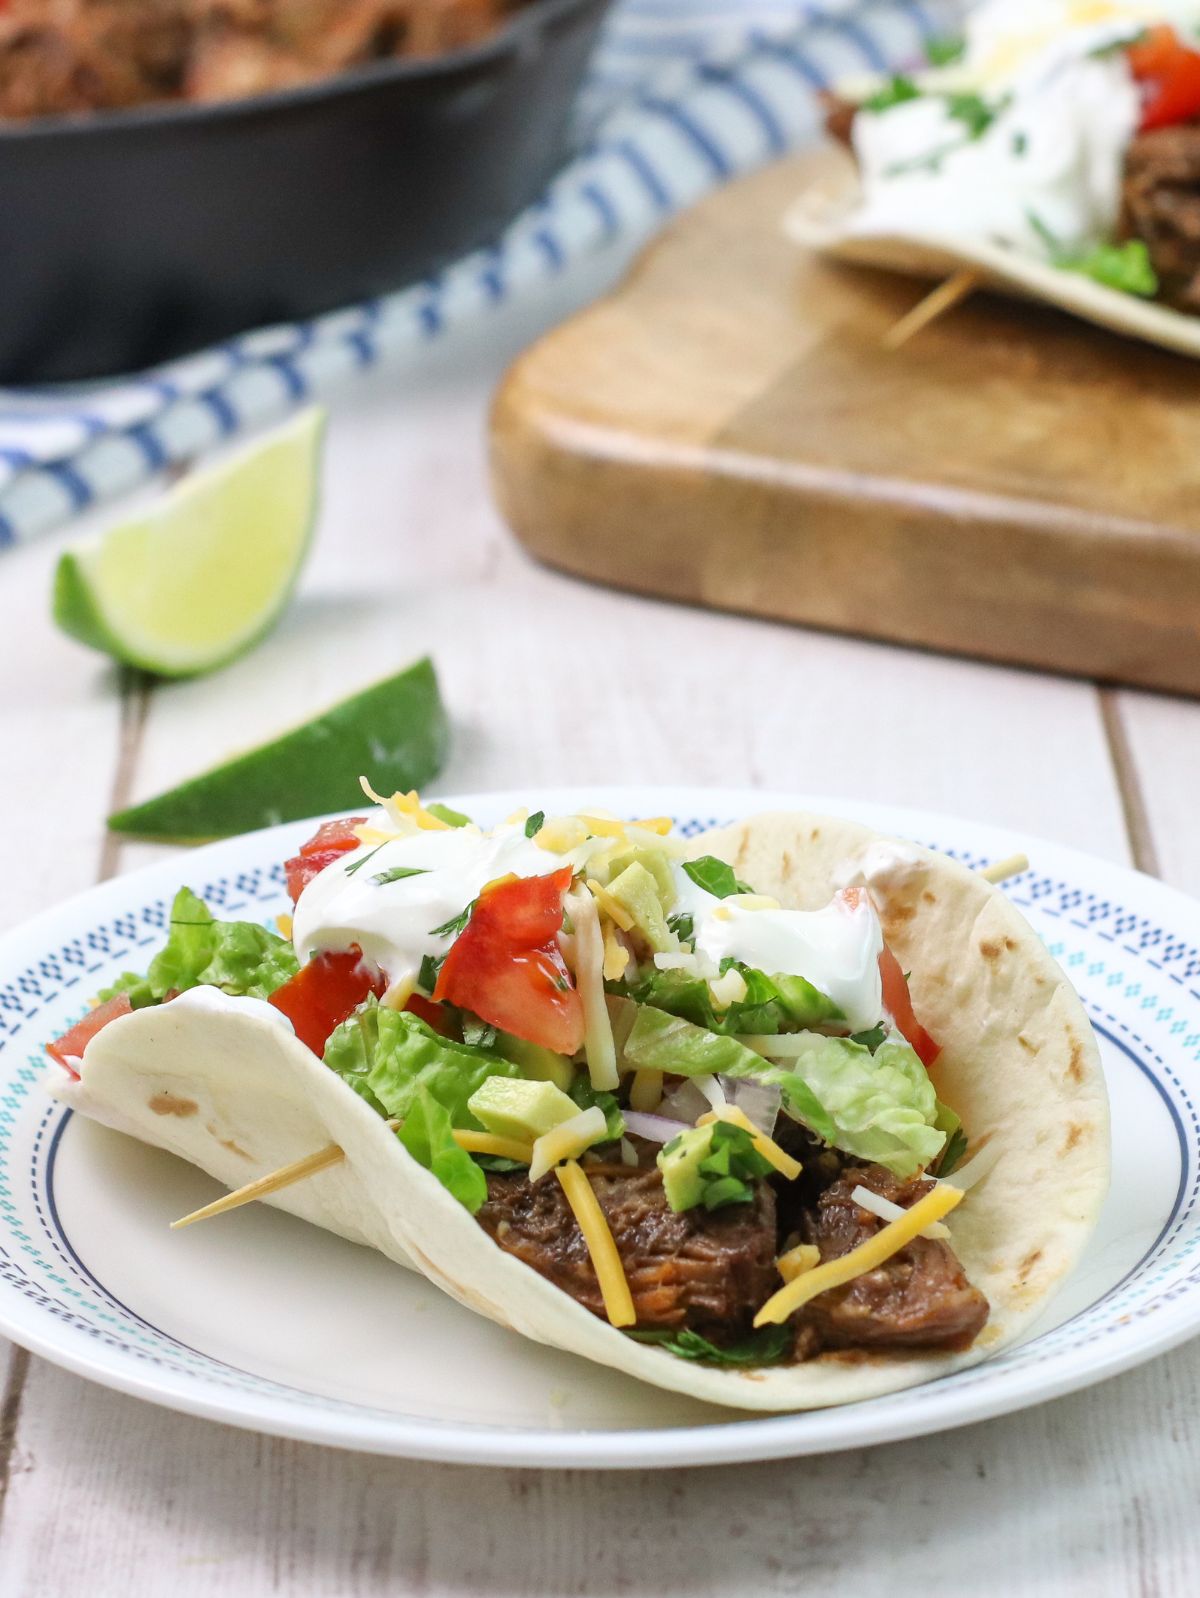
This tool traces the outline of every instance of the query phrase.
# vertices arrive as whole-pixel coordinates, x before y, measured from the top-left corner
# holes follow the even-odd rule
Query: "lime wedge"
[[[439,772],[449,743],[449,729],[432,662],[426,657],[401,673],[365,689],[275,739],[207,771],[154,798],[111,815],[107,826],[117,832],[177,841],[201,841],[363,804],[358,777],[366,774],[379,792],[418,788]]]
[[[175,677],[207,672],[242,655],[270,629],[284,609],[307,553],[317,502],[320,448],[324,427],[324,411],[311,407],[262,440],[213,467],[190,473],[142,514],[76,546],[61,557],[54,579],[53,616],[60,628],[84,644],[152,673]]]

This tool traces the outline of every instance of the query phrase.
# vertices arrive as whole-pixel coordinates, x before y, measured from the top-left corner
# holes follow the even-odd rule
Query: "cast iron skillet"
[[[474,48],[429,60],[391,60],[297,89],[220,104],[167,104],[0,127],[0,384],[81,379],[139,369],[255,326],[308,316],[416,281],[494,234],[539,191],[563,157],[569,112],[608,0],[533,0],[496,35]]]

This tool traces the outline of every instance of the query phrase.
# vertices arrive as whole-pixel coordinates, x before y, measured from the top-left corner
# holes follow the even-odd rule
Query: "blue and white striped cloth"
[[[313,321],[264,329],[142,375],[68,390],[0,392],[0,548],[14,545],[135,487],[174,462],[195,458],[240,432],[281,415],[352,371],[392,362],[549,278],[620,235],[634,241],[649,236],[667,217],[717,185],[811,139],[820,123],[815,92],[844,74],[907,64],[921,57],[923,41],[955,32],[962,0],[621,0],[611,17],[578,108],[576,153],[539,202],[515,221],[494,246],[475,252],[432,280]]]

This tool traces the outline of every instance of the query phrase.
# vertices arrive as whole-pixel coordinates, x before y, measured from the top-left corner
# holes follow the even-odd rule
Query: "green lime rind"
[[[54,573],[52,619],[67,636],[116,660],[162,677],[187,677],[219,669],[246,654],[276,625],[291,598],[310,548],[319,504],[324,412],[313,406],[228,459],[185,476],[143,512],[64,552]]]
[[[140,804],[118,811],[107,819],[111,831],[154,839],[195,842],[345,809],[363,801],[358,776],[365,773],[380,792],[419,788],[439,773],[449,748],[449,725],[432,663],[427,656],[402,672],[337,703],[308,722]]]

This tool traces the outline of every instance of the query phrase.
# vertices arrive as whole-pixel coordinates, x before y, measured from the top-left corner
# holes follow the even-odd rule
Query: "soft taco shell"
[[[415,1265],[459,1302],[532,1339],[565,1349],[657,1385],[725,1406],[777,1412],[844,1403],[911,1386],[979,1361],[1016,1336],[1072,1269],[1095,1223],[1107,1186],[1109,1163],[1107,1102],[1096,1044],[1078,998],[1039,940],[998,888],[941,855],[888,840],[854,823],[793,813],[759,817],[696,840],[696,852],[720,854],[754,887],[798,908],[817,908],[865,868],[890,941],[911,977],[917,1011],[944,1047],[935,1072],[939,1091],[962,1115],[974,1141],[989,1139],[1001,1159],[949,1218],[954,1245],[971,1279],[990,1298],[992,1318],[972,1350],[954,1355],[829,1357],[796,1366],[747,1371],[702,1367],[627,1338],[500,1248],[430,1174],[414,1162],[374,1112],[301,1046],[258,1016],[165,1006],[111,1023],[87,1048],[83,1084],[64,1092],[77,1106],[239,1183],[331,1141],[345,1149],[346,1162],[274,1198],[284,1208]],[[166,1091],[199,1104],[191,1132],[183,1119],[156,1117],[147,1102]],[[231,1165],[221,1142],[229,1132],[253,1155],[253,1166]]]
[[[1105,286],[1081,274],[1060,269],[1016,249],[986,241],[944,236],[922,230],[904,234],[867,232],[856,224],[861,191],[853,163],[844,153],[831,151],[827,174],[799,198],[784,216],[784,230],[797,244],[835,258],[939,281],[965,269],[978,273],[981,286],[1025,298],[1042,301],[1099,326],[1187,356],[1200,357],[1200,318]]]

